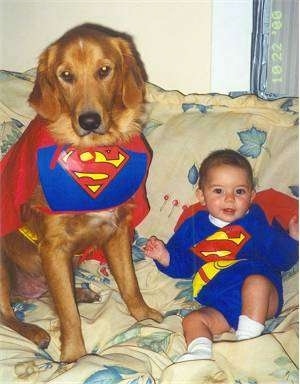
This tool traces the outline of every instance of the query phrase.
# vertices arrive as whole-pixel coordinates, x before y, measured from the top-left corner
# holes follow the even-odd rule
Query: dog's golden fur
[[[45,50],[40,57],[35,84],[29,99],[30,105],[47,121],[49,129],[58,144],[71,144],[79,148],[113,144],[125,142],[140,131],[140,122],[143,116],[143,107],[146,75],[140,58],[130,37],[96,25],[86,24],[69,31]],[[31,243],[18,232],[11,233],[3,239],[0,275],[1,280],[0,299],[1,318],[3,323],[23,335],[43,348],[47,347],[50,339],[46,331],[34,325],[17,321],[10,304],[9,294],[16,280],[16,273],[22,273],[36,281],[44,281],[50,292],[60,321],[61,331],[61,361],[72,362],[86,353],[80,323],[80,319],[74,295],[72,264],[73,255],[81,251],[91,244],[102,248],[105,254],[112,273],[119,287],[122,296],[131,314],[138,320],[150,318],[161,322],[161,314],[146,305],[139,290],[131,258],[131,233],[130,226],[132,207],[129,202],[109,211],[84,214],[63,214],[47,215],[35,209],[36,205],[47,204],[39,185],[29,202],[22,208],[22,216],[28,227],[38,234],[38,246]],[[98,298],[94,296],[79,293],[79,298],[88,301]]]
[[[130,37],[124,34],[118,36],[105,28],[89,25],[85,25],[67,32],[62,38],[48,48],[40,57],[36,82],[29,98],[29,102],[39,114],[51,122],[50,128],[58,143],[71,143],[77,146],[109,145],[127,140],[129,136],[140,131],[139,120],[142,116],[142,110],[144,97],[146,74]],[[86,135],[79,123],[79,116],[90,111],[97,112],[101,117],[102,121],[94,135]]]

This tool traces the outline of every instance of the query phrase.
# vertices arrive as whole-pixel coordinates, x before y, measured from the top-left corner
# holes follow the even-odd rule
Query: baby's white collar
[[[215,217],[210,214],[209,215],[209,221],[214,225],[220,228],[222,228],[229,224],[231,223],[229,222],[227,222],[222,220]],[[246,213],[247,214],[249,213],[249,209]]]
[[[209,221],[214,225],[220,228],[222,228],[229,224],[229,222],[224,221],[215,217],[210,214],[209,215]]]

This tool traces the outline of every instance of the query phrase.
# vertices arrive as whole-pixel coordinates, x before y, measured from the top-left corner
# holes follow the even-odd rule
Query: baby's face
[[[241,168],[229,165],[219,165],[212,168],[208,171],[203,189],[197,192],[197,196],[200,202],[207,207],[207,209],[212,216],[229,223],[243,217],[248,210],[255,196],[255,192],[252,188],[247,174],[245,170]]]

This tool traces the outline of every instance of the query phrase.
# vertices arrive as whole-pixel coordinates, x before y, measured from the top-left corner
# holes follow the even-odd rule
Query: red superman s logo
[[[237,254],[244,245],[250,238],[250,235],[240,226],[236,225],[232,225],[221,229],[192,247],[191,250],[199,257],[206,262],[211,262],[221,260],[232,260],[236,259]]]
[[[91,197],[96,198],[103,190],[117,175],[128,161],[129,155],[116,145],[111,147],[97,147],[92,149],[80,150],[70,147],[62,152],[59,158],[59,163],[72,177]]]

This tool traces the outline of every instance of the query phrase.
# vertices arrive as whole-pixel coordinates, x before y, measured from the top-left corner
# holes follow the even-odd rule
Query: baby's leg
[[[188,348],[188,352],[179,357],[176,361],[177,362],[202,359],[210,359],[212,356],[212,343],[213,335],[220,334],[230,330],[230,326],[224,316],[220,312],[213,308],[209,307],[204,307],[199,310],[192,312],[183,319],[183,330]]]
[[[245,280],[242,289],[242,310],[238,326],[236,333],[238,340],[249,339],[258,336],[262,333],[266,319],[273,317],[277,310],[279,301],[277,292],[274,286],[269,279],[261,275],[250,275]]]

